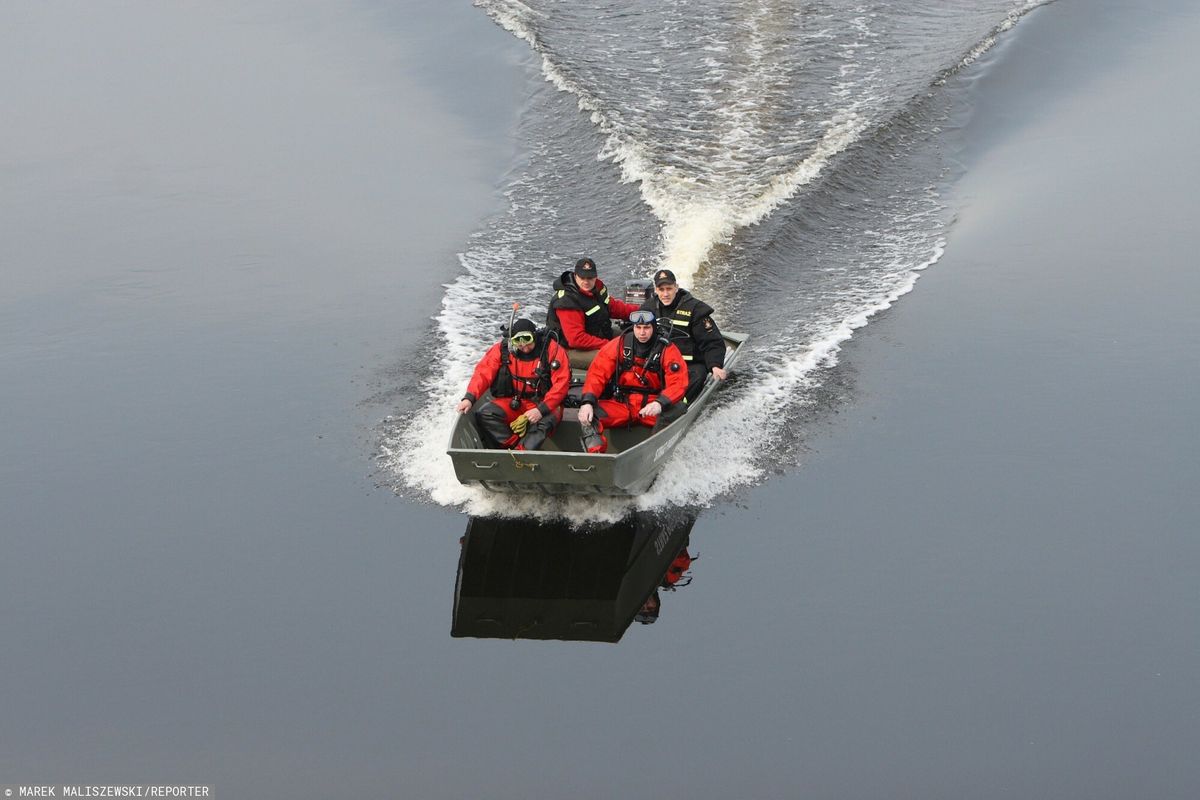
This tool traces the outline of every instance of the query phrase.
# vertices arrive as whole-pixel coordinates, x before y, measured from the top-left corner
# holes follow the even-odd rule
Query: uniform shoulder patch
[[[712,321],[710,317],[705,317],[703,321],[704,328],[711,331],[714,326]]]

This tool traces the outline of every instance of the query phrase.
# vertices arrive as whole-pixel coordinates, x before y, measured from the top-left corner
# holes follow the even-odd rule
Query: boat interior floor
[[[547,438],[540,450],[555,452],[587,452],[581,443],[582,431],[578,421],[578,410],[573,408],[564,409],[563,419],[557,427],[551,437]],[[643,425],[638,425],[627,428],[606,428],[603,432],[609,443],[607,453],[614,454],[631,448],[645,440],[651,435],[652,429]]]

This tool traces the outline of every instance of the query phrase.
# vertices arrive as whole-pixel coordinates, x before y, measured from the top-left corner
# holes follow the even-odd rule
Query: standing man
[[[538,331],[530,319],[518,319],[513,324],[507,339],[494,344],[478,363],[464,395],[457,405],[459,414],[467,414],[484,391],[491,390],[492,399],[476,412],[476,424],[486,440],[490,439],[498,447],[520,450],[537,450],[562,418],[562,404],[569,390],[570,372],[565,351],[544,331]]]
[[[573,271],[564,271],[554,284],[554,294],[550,301],[546,324],[549,330],[558,332],[566,346],[572,350],[591,351],[580,355],[573,354],[572,366],[586,367],[599,349],[613,337],[612,319],[628,320],[630,312],[637,310],[637,306],[610,297],[607,286],[598,278],[596,266],[592,259],[584,257],[576,263]]]
[[[653,427],[660,416],[682,402],[687,388],[687,374],[686,365],[677,347],[656,334],[655,314],[642,308],[631,313],[632,330],[608,342],[598,351],[585,379],[578,419],[585,428],[585,441],[588,452],[607,452],[608,440],[600,434],[605,428],[629,426],[637,424]],[[589,438],[586,428],[594,422],[595,435]]]
[[[728,377],[724,365],[726,346],[721,333],[711,318],[713,308],[679,287],[673,271],[661,268],[654,276],[654,296],[647,299],[641,308],[652,310],[660,320],[667,320],[671,323],[670,341],[678,347],[688,367],[689,381],[686,396],[690,401],[698,396],[710,374],[719,381]]]

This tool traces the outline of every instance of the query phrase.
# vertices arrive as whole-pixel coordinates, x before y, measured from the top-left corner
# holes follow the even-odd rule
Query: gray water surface
[[[1032,13],[970,75],[968,118],[954,153],[966,170],[946,201],[958,215],[943,256],[905,297],[851,339],[822,379],[840,399],[804,425],[802,463],[700,513],[690,534],[693,583],[663,596],[657,623],[631,626],[619,644],[451,639],[451,617],[464,514],[394,496],[373,462],[379,426],[430,347],[430,320],[478,221],[504,207],[495,186],[521,153],[513,134],[537,77],[523,45],[472,7],[363,4],[333,12],[319,5],[21,7],[0,35],[0,101],[14,110],[0,136],[0,783],[208,783],[218,797],[632,797],[1191,798],[1200,793],[1200,664],[1195,577],[1200,566],[1197,427],[1196,202],[1195,8],[1178,2],[1151,19],[1119,4],[1061,2]]]

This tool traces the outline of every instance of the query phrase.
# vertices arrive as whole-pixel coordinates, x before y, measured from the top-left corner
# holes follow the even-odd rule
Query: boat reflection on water
[[[646,624],[657,620],[660,598],[659,589],[686,585],[691,558],[687,550],[688,537],[697,517],[694,513],[678,509],[669,515],[637,513],[614,525],[580,530],[562,524],[521,520],[471,517],[463,540],[455,592],[452,637],[546,639],[617,642],[635,619]]]

